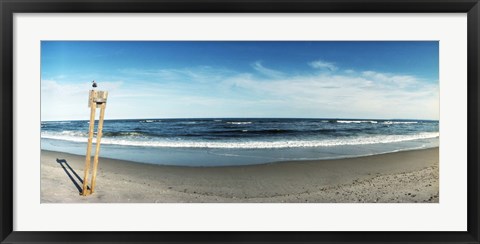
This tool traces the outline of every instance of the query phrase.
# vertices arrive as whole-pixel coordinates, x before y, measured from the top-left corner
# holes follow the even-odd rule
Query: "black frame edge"
[[[0,86],[1,92],[1,105],[0,116],[2,116],[0,133],[0,137],[2,144],[0,148],[0,171],[1,177],[0,181],[1,199],[0,203],[1,215],[1,219],[0,236],[2,240],[12,233],[13,229],[13,133],[13,99],[12,101],[13,85],[13,53],[12,49],[13,41],[13,15],[9,8],[5,6],[5,2],[0,2],[0,9],[2,25],[1,26],[1,52],[2,52],[0,72],[2,79]]]
[[[480,152],[478,145],[480,136],[480,132],[478,128],[479,124],[480,106],[479,108],[480,101],[479,97],[480,91],[480,75],[479,77],[480,64],[479,60],[480,54],[479,44],[480,38],[480,34],[479,30],[480,26],[480,4],[478,3],[472,7],[468,13],[467,27],[468,31],[467,43],[468,51],[468,77],[468,151],[468,164],[467,168],[468,172],[468,208],[469,214],[467,217],[468,231],[477,242],[479,242],[479,228],[480,216],[478,210],[480,199],[479,188],[480,182],[479,178],[480,174],[479,160]]]
[[[468,12],[477,2],[477,0],[296,0],[184,0],[140,0],[136,1],[128,0],[71,0],[67,1],[61,0],[1,0],[13,7],[14,12],[44,12],[55,13],[59,12],[66,13],[83,13],[87,12],[96,13],[146,13],[169,12],[198,13],[285,13],[293,12],[300,13],[328,12],[339,13],[356,13],[360,12],[375,13],[393,13],[406,12],[423,13],[446,12]]]
[[[0,30],[1,49],[0,71],[1,76],[0,89],[1,93],[0,104],[0,139],[2,143],[0,150],[0,218],[0,243],[47,243],[56,242],[63,243],[75,241],[77,243],[192,243],[226,243],[239,242],[262,243],[280,242],[285,243],[331,243],[349,243],[353,242],[366,243],[382,243],[386,242],[407,243],[479,243],[479,226],[480,218],[478,207],[480,202],[479,187],[480,168],[478,164],[480,153],[478,142],[480,135],[478,128],[480,109],[479,62],[480,52],[479,47],[480,7],[477,0],[406,0],[402,1],[392,0],[303,0],[299,1],[289,0],[251,0],[247,1],[237,0],[230,1],[212,0],[145,0],[141,1],[127,0],[74,0],[70,2],[63,0],[0,0],[1,25]],[[312,232],[249,232],[245,233],[239,232],[124,232],[120,233],[114,232],[13,232],[13,86],[13,16],[15,12],[33,13],[38,12],[64,12],[68,13],[85,12],[110,13],[117,12],[227,12],[297,12],[301,13],[312,12],[458,12],[468,12],[468,167],[468,232],[462,232]]]

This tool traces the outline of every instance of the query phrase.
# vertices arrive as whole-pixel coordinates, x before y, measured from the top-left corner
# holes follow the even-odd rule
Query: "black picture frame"
[[[0,84],[1,96],[0,114],[1,118],[0,136],[1,140],[0,155],[0,212],[0,239],[1,243],[133,243],[274,243],[343,243],[347,242],[380,243],[394,242],[401,243],[479,243],[479,173],[479,151],[478,142],[480,137],[479,124],[479,64],[479,25],[480,5],[478,0],[309,0],[145,0],[141,1],[129,0],[0,0],[1,22],[1,55],[0,68],[1,80]],[[212,13],[317,13],[325,12],[330,13],[340,12],[345,13],[438,13],[468,13],[468,149],[468,205],[467,232],[461,232],[31,232],[13,231],[13,140],[13,111],[13,14],[18,13],[120,13],[180,13],[184,12],[193,13],[207,12]]]

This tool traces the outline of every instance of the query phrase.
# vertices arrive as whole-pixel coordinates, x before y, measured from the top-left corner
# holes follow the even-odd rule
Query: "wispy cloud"
[[[208,82],[213,80],[217,80],[223,77],[232,73],[230,70],[221,68],[213,68],[209,66],[197,66],[199,67],[183,68],[170,68],[148,69],[123,69],[119,70],[120,73],[129,77],[139,79],[146,79],[150,80],[154,79],[159,82],[165,83],[172,82]]]
[[[74,96],[80,94],[82,94],[92,88],[92,83],[83,81],[79,82],[59,82],[55,80],[41,80],[41,90],[42,96],[47,96],[55,94],[56,95],[62,94],[65,96]],[[98,83],[99,89],[103,89],[107,90],[114,91],[121,87],[123,83],[122,81],[102,81]]]
[[[400,75],[384,73],[381,73],[373,71],[364,71],[363,73],[362,71],[362,76],[368,79],[372,80],[376,82],[380,85],[392,87],[398,87],[405,88],[411,86],[415,86],[422,83],[420,79],[413,76],[407,75]]]
[[[283,72],[268,68],[267,68],[264,66],[263,66],[261,61],[257,61],[253,63],[252,66],[255,70],[264,75],[271,78],[277,78],[281,77],[285,75]]]
[[[331,71],[335,71],[338,69],[336,65],[335,64],[331,62],[327,62],[323,60],[315,60],[317,61],[313,61],[307,64],[313,68],[318,69],[322,69]]]
[[[272,79],[267,82],[257,79],[253,76],[239,76],[230,78],[224,81],[234,87],[239,87],[253,92],[265,98],[279,98],[283,103],[283,110],[293,112],[300,111],[313,117],[337,117],[380,118],[414,118],[437,119],[439,115],[438,105],[439,101],[439,95],[438,84],[429,83],[413,76],[399,75],[368,71],[358,75],[352,74],[338,75],[328,74],[304,75],[282,79]]]
[[[124,81],[100,81],[100,88],[110,90],[108,115],[113,118],[182,117],[326,117],[361,118],[394,118],[439,119],[439,93],[438,82],[427,82],[415,76],[371,71],[306,73],[291,75],[265,67],[258,61],[251,64],[256,72],[238,72],[212,67],[197,67],[178,69],[123,70]],[[62,119],[87,119],[87,92],[90,87],[90,82],[66,82],[51,80],[42,80],[42,119],[55,118],[67,115],[71,117]],[[264,77],[259,76],[257,72],[261,73]]]
[[[41,80],[41,112],[42,120],[55,120],[88,118],[87,109],[88,111],[88,92],[91,88],[91,82],[75,81],[62,82],[55,80]],[[122,88],[123,82],[121,81],[100,81],[98,89],[107,90],[112,93],[116,93]]]

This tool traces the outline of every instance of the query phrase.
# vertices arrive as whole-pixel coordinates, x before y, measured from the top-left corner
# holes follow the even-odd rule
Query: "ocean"
[[[380,154],[391,152],[435,147],[439,146],[439,122],[423,120],[382,120],[360,119],[293,119],[251,118],[211,118],[207,119],[143,119],[121,120],[105,120],[101,145],[100,157],[127,160],[144,163],[167,165],[196,166],[220,166],[258,164],[285,161],[344,158]],[[41,149],[85,155],[88,133],[89,121],[50,121],[41,123]]]

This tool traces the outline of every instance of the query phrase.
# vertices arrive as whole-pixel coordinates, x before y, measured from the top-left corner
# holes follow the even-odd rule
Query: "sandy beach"
[[[286,202],[341,203],[363,202],[374,203],[416,203],[431,202],[435,203],[439,201],[439,148],[408,151],[345,159],[284,162],[245,166],[201,167],[163,166],[100,158],[95,193],[87,197],[79,196],[79,190],[82,185],[85,156],[42,150],[41,157],[41,203],[160,203],[165,202],[176,203],[199,202],[247,202],[260,203],[267,202],[282,203]]]

